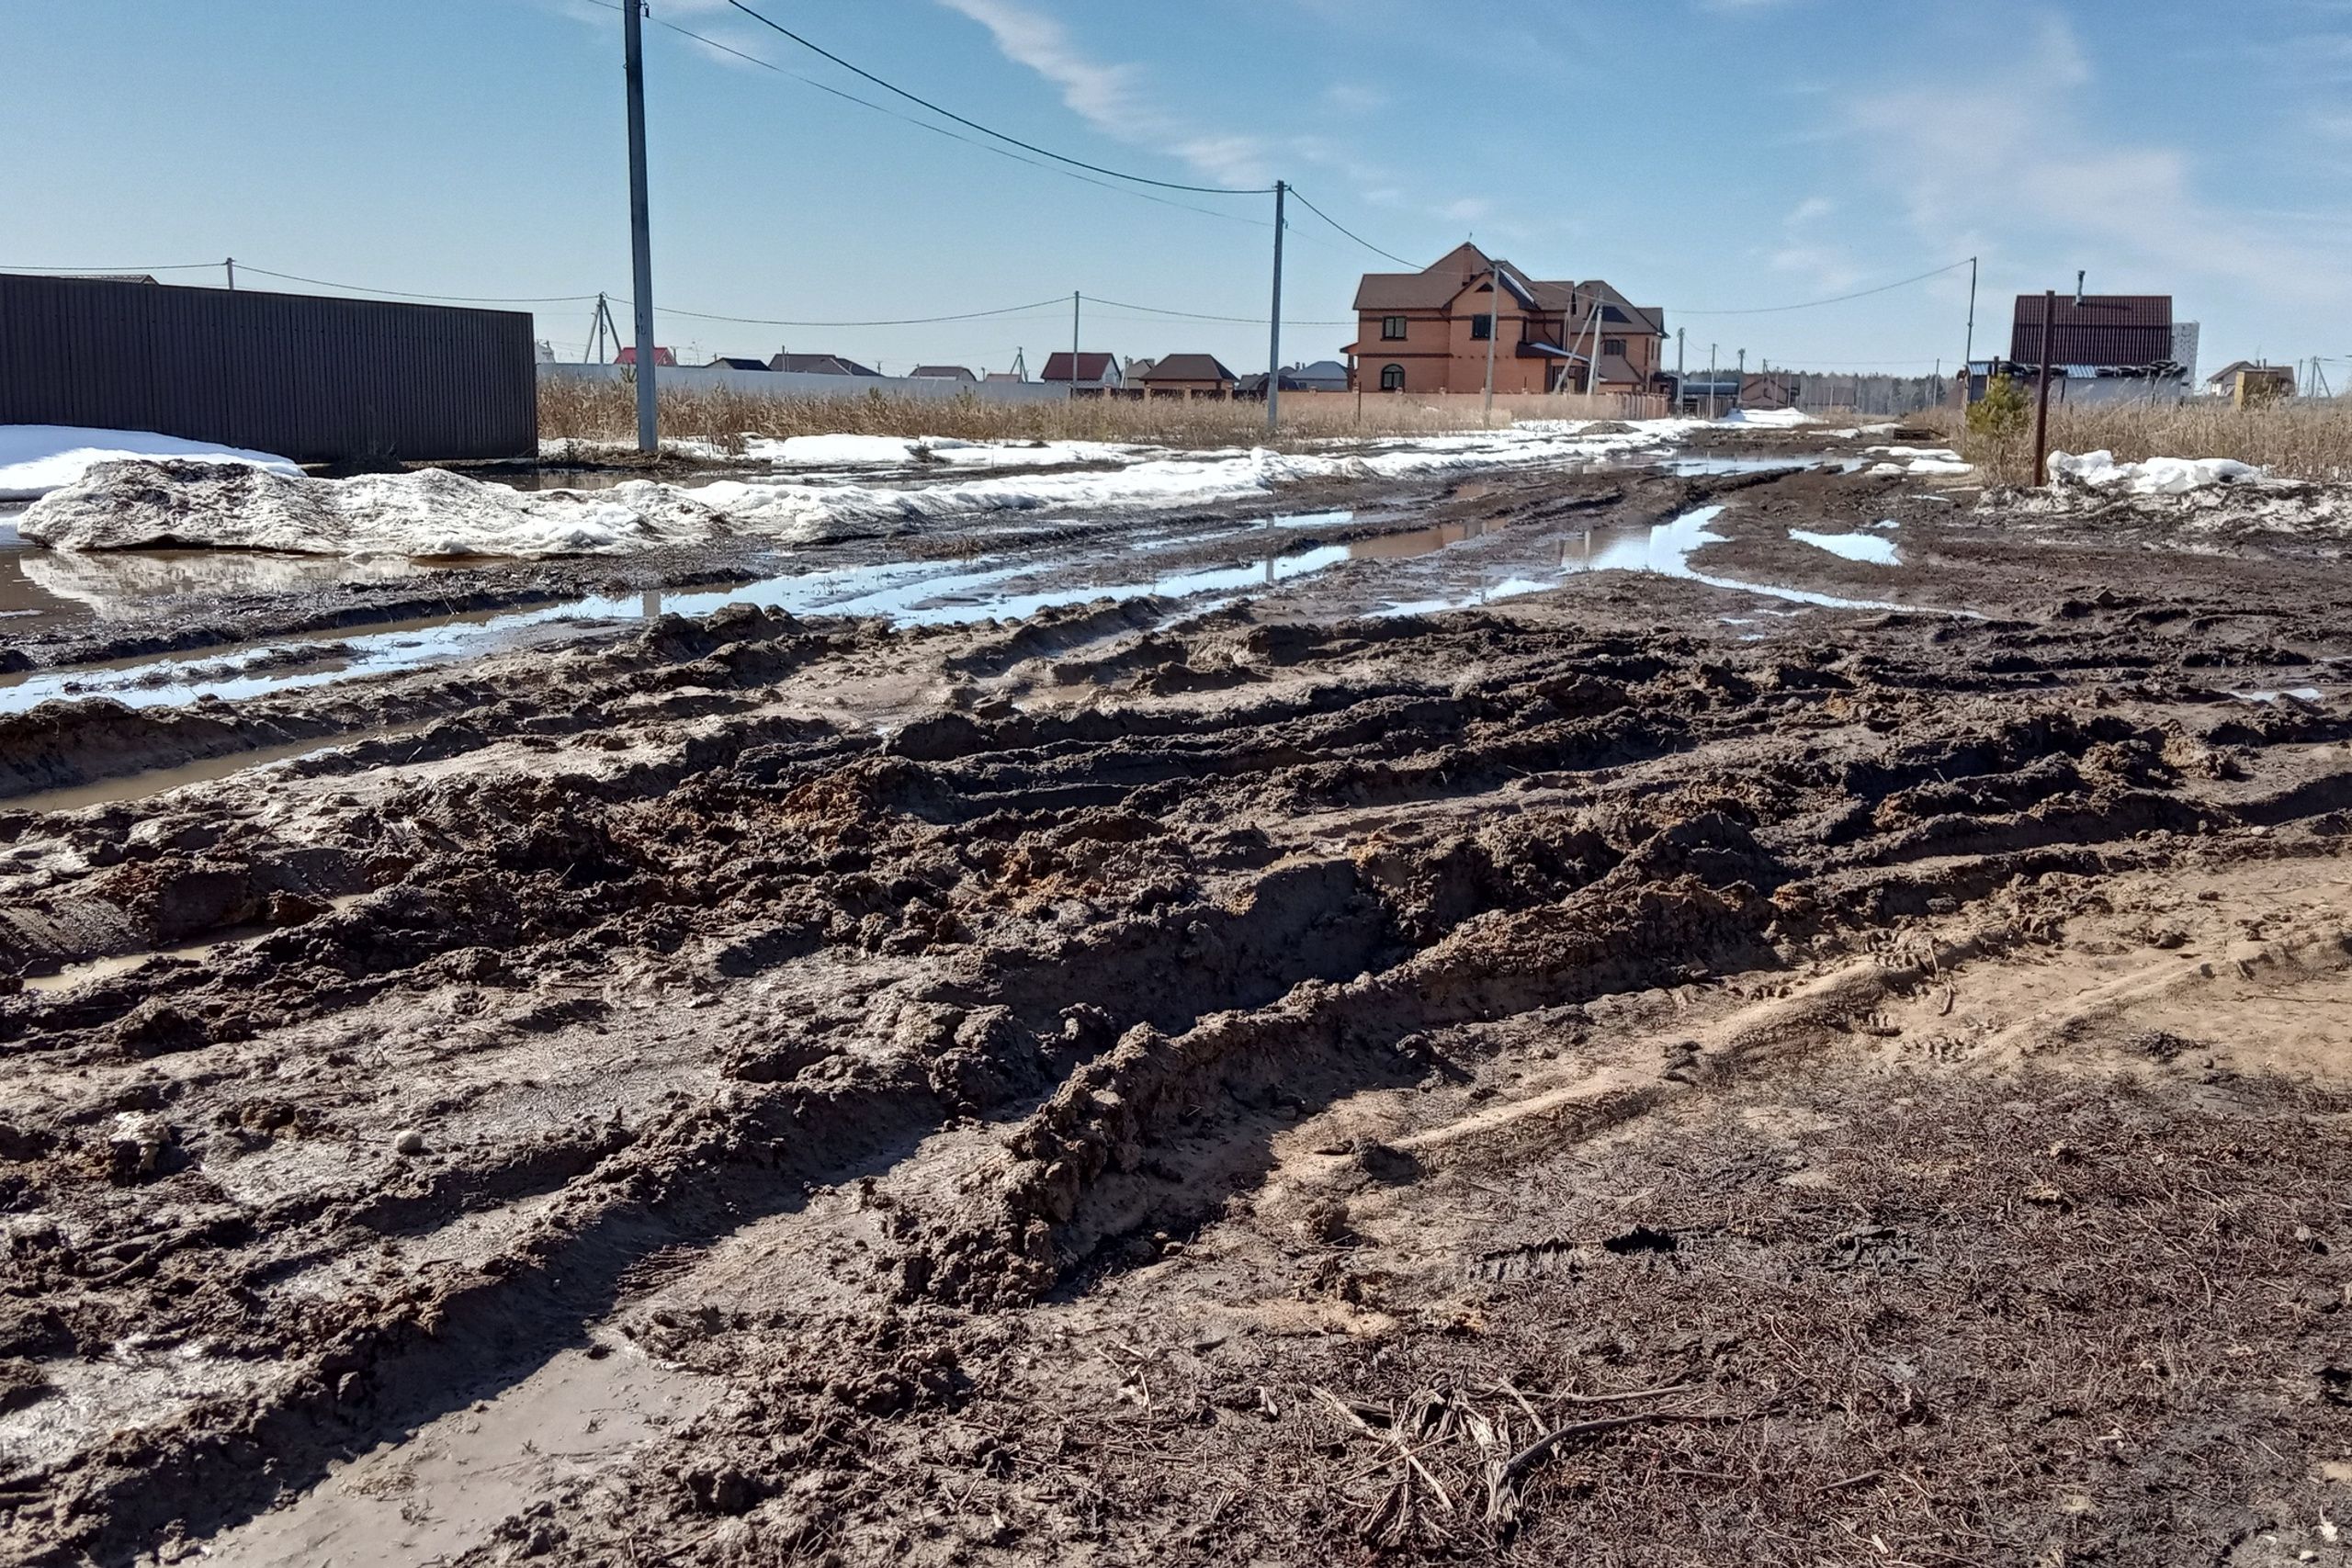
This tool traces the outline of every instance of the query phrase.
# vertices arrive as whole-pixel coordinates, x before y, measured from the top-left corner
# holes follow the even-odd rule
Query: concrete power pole
[[[1275,209],[1272,291],[1270,328],[1270,362],[1266,387],[1268,433],[1271,436],[1276,433],[1278,418],[1281,326],[1285,183],[1278,180],[1274,188]]]
[[[1967,325],[1962,368],[1962,403],[1965,408],[1971,400],[1973,389],[1973,338],[1977,299],[1978,258],[1971,257],[1972,275]]]
[[[1080,376],[1079,363],[1080,334],[1080,295],[1079,291],[1073,291],[1073,314],[1071,360],[1069,385],[1071,397],[1074,401]]]
[[[625,65],[630,172],[630,208],[633,256],[633,285],[636,344],[636,381],[639,452],[650,455],[659,454],[655,363],[655,333],[651,271],[640,0],[622,0],[625,29]]]
[[[1490,285],[1492,295],[1488,315],[1488,344],[1482,410],[1482,428],[1491,424],[1497,343],[1500,334],[1500,304],[1503,289],[1499,265],[1490,267]]]

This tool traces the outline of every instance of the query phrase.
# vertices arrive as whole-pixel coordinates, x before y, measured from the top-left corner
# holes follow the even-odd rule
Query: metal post
[[[1482,416],[1482,427],[1491,423],[1497,339],[1500,338],[1499,310],[1502,294],[1501,273],[1498,265],[1490,265],[1490,288],[1492,295],[1488,315],[1488,350],[1486,371]]]
[[[659,454],[659,442],[656,392],[654,308],[652,291],[641,25],[642,0],[623,0],[633,265],[633,286],[636,342],[636,381],[639,452],[650,455]]]
[[[1977,299],[1978,258],[1971,257],[1972,273],[1970,297],[1962,374],[1963,409],[1971,403],[1973,393],[1973,334]]]
[[[1682,390],[1685,376],[1685,342],[1687,328],[1678,329],[1677,385],[1676,401],[1678,406],[1674,412],[1679,415],[1681,412]]]
[[[1719,373],[1717,367],[1718,344],[1710,344],[1710,407],[1709,417],[1711,422],[1719,417],[1718,403]]]
[[[2045,467],[2047,448],[2046,431],[2054,310],[2055,290],[2046,290],[2042,315],[2033,471],[2033,484],[2038,487],[2046,483]]]
[[[1267,423],[1270,436],[1276,433],[1278,422],[1281,326],[1285,182],[1278,180],[1274,188],[1275,205],[1272,290],[1270,326],[1270,356],[1266,393],[1268,411]]]
[[[226,271],[228,289],[233,292],[235,288],[235,279],[233,257],[224,259],[224,267]]]
[[[1074,400],[1080,375],[1079,362],[1080,333],[1080,294],[1074,290],[1071,360],[1069,388],[1071,396]]]

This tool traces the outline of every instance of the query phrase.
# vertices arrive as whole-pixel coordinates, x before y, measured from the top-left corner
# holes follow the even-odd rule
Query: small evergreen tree
[[[2030,404],[2026,391],[2016,380],[2005,375],[1988,378],[1983,396],[1967,409],[1966,423],[1971,434],[1996,439],[2012,435],[2024,431]]]

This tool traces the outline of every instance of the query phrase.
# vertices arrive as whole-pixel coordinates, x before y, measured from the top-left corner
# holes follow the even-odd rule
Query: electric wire
[[[726,0],[727,5],[796,43],[886,91],[976,131],[1021,149],[1091,173],[1159,188],[1203,194],[1227,195],[1272,195],[1272,187],[1223,187],[1171,182],[1132,174],[1069,157],[1000,131],[945,108],[857,66],[776,22],[739,0]]]
[[[1413,267],[1414,264],[1365,240],[1332,219],[1303,195],[1294,186],[1289,187],[1289,194],[1337,231],[1374,254],[1408,267]]]
[[[1781,306],[1731,310],[1712,310],[1675,309],[1673,313],[1684,316],[1716,316],[1777,313],[1811,309],[1868,297],[1903,288],[1955,271],[1960,267],[1970,265],[1967,258],[1950,265],[1886,285],[1826,299]]]

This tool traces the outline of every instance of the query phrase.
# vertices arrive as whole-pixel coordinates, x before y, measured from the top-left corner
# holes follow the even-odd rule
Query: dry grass
[[[731,389],[680,389],[660,394],[661,434],[665,441],[695,440],[738,451],[745,435],[777,437],[826,434],[1023,440],[1090,440],[1200,447],[1268,444],[1263,404],[1250,401],[1099,400],[1029,403],[893,398],[875,394],[820,399],[762,397]],[[1282,431],[1274,445],[1337,436],[1438,434],[1508,424],[1518,418],[1616,419],[1623,414],[1615,398],[1498,397],[1490,420],[1475,396],[1446,399],[1292,393],[1282,399]],[[542,438],[606,444],[634,442],[634,388],[621,384],[548,380],[537,391]]]
[[[2053,406],[2049,415],[2050,449],[2075,453],[2108,449],[2120,461],[2140,461],[2153,457],[2225,457],[2262,466],[2283,477],[2334,481],[2352,477],[2352,407],[2332,400],[2309,399],[2242,411],[2222,403],[2200,401],[2173,405]],[[2001,483],[2031,484],[2032,428],[2000,438],[1970,434],[1958,410],[1939,408],[1905,421],[1943,431],[1964,456]]]

